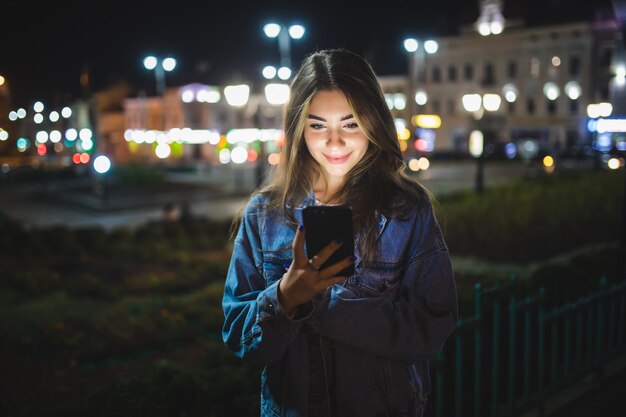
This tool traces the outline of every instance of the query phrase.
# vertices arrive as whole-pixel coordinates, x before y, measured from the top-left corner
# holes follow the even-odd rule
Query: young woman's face
[[[311,155],[320,165],[328,183],[333,184],[341,184],[344,180],[345,175],[360,161],[365,154],[369,144],[369,140],[358,125],[347,100],[343,92],[336,90],[325,90],[315,94],[310,104],[308,117],[304,133],[306,145]]]

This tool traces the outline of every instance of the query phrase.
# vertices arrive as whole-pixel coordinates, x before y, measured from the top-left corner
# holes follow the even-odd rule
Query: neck
[[[327,203],[337,203],[334,198],[343,185],[344,178],[321,178],[314,187],[313,189],[316,199],[322,202]]]

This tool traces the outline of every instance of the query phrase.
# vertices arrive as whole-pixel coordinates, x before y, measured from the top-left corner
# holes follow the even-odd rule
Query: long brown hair
[[[285,135],[285,144],[278,167],[271,182],[254,193],[263,193],[269,197],[269,208],[283,215],[286,221],[295,224],[294,208],[308,197],[321,168],[308,151],[304,138],[304,130],[311,100],[317,92],[325,90],[339,90],[345,95],[358,124],[368,138],[370,143],[364,156],[346,175],[344,186],[332,197],[334,201],[350,205],[353,210],[355,231],[361,235],[361,254],[367,259],[371,259],[374,253],[378,220],[377,213],[382,213],[389,217],[401,215],[411,200],[431,204],[431,193],[406,174],[406,166],[400,149],[393,117],[387,105],[377,77],[371,65],[357,54],[343,49],[329,49],[315,52],[307,56],[291,83],[290,96],[283,113],[283,127]],[[234,219],[232,231],[236,233],[240,220],[241,213]],[[398,195],[406,197],[398,199]]]

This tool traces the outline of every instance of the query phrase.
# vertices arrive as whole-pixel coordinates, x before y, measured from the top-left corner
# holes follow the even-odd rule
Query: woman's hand
[[[334,241],[329,244],[310,260],[305,256],[305,249],[304,226],[299,226],[292,244],[293,254],[293,261],[279,283],[278,290],[278,296],[280,304],[288,313],[292,313],[297,306],[308,301],[318,293],[328,287],[346,279],[347,277],[336,275],[354,262],[352,255],[323,269],[318,269],[342,244]]]

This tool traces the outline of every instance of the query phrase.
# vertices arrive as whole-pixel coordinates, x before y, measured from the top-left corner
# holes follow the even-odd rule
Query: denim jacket
[[[398,219],[379,214],[377,245],[382,249],[374,262],[365,262],[355,245],[355,274],[340,284],[333,285],[299,308],[296,316],[289,317],[278,302],[277,286],[291,259],[295,228],[267,207],[267,197],[257,194],[248,202],[235,240],[222,302],[225,318],[222,334],[225,344],[236,356],[265,364],[261,377],[261,416],[301,417],[334,416],[348,417],[391,416],[422,416],[431,386],[427,361],[435,356],[455,327],[458,313],[456,288],[448,250],[438,223],[429,205],[414,203],[408,216]],[[295,209],[296,220],[301,223],[302,207],[316,204],[312,194]]]

